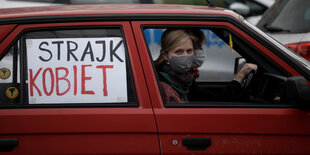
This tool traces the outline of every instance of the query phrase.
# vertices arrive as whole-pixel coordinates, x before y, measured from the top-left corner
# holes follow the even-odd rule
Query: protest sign
[[[118,37],[110,37],[106,38],[85,38],[41,39],[26,39],[26,45],[27,51],[29,104],[60,103],[104,103],[127,102],[127,79],[125,51],[123,39]]]

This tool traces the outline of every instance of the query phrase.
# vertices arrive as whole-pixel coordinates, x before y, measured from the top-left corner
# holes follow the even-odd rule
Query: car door
[[[218,71],[217,75],[199,75],[207,79],[200,79],[200,85],[213,89],[217,89],[228,83],[227,79],[234,77],[234,61],[224,59],[234,59],[239,56],[233,53],[236,53],[250,61],[257,64],[259,68],[257,76],[267,73],[285,76],[301,75],[296,70],[283,60],[273,53],[274,47],[269,46],[260,42],[259,37],[253,38],[254,34],[242,25],[235,25],[222,18],[214,21],[205,17],[203,21],[194,21],[190,18],[186,21],[150,21],[146,22],[140,21],[133,22],[134,33],[136,36],[139,50],[146,75],[147,84],[150,89],[151,98],[155,114],[159,132],[160,143],[163,154],[271,154],[308,154],[310,150],[308,146],[310,143],[309,138],[310,132],[310,111],[298,108],[297,106],[289,103],[279,102],[276,97],[267,103],[263,100],[227,101],[216,100],[197,102],[175,103],[168,103],[162,97],[161,90],[153,62],[158,57],[154,57],[153,51],[160,51],[160,38],[162,31],[168,28],[184,28],[205,30],[206,40],[204,44],[207,52],[207,64],[213,60],[208,57],[209,51],[216,47],[214,56],[221,56],[214,63],[219,63],[213,65],[213,70]],[[198,68],[207,72],[205,73],[215,74],[206,68]],[[208,33],[213,33],[216,37],[207,37]],[[225,38],[218,43],[218,38]],[[221,52],[226,52],[226,56],[221,55]],[[261,93],[268,92],[265,88]],[[227,63],[231,63],[225,67],[221,68]],[[223,47],[218,46],[223,43]],[[199,74],[206,74],[202,72]]]
[[[1,71],[0,88],[0,154],[128,154],[159,154],[159,145],[156,124],[141,65],[129,22],[86,22],[60,23],[36,24],[25,24],[19,25],[1,42],[0,51],[1,55],[0,67]]]

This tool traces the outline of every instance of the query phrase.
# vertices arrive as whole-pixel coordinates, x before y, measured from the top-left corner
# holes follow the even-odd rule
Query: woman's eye
[[[179,54],[183,53],[182,52],[181,50],[178,50],[174,53]]]

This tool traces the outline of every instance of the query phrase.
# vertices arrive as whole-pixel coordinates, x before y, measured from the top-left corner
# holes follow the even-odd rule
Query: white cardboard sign
[[[107,38],[74,38],[52,39],[26,39],[28,71],[28,84],[29,104],[76,103],[104,103],[127,102],[127,80],[125,50],[123,40],[122,38],[114,37]]]

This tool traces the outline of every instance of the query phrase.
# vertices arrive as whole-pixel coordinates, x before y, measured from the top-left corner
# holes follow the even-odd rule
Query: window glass
[[[33,105],[42,104],[96,104],[102,103],[107,104],[136,104],[136,97],[125,41],[121,29],[108,28],[106,29],[92,29],[62,30],[35,31],[26,33],[22,38],[21,52],[24,52],[23,58],[24,62],[24,73],[23,75],[25,84],[23,89],[25,93],[23,100],[25,104]]]
[[[11,104],[17,104],[19,103],[20,89],[19,90],[20,85],[20,81],[19,66],[20,68],[19,61],[20,55],[17,43],[11,48],[10,48],[6,54],[5,53],[1,60],[0,58],[0,98],[1,104],[6,104],[4,105]]]
[[[3,83],[12,83],[13,81],[13,75],[12,77],[13,72],[14,60],[13,62],[14,56],[13,48],[11,48],[8,53],[4,56],[0,62],[0,82]],[[16,63],[15,65],[17,65]]]
[[[295,1],[287,1],[284,6],[275,13],[273,15],[271,20],[267,24],[270,26],[282,29],[283,31],[294,32],[308,32],[310,31],[309,27],[310,23],[309,13],[310,5],[310,1],[307,1],[297,0]],[[295,21],[299,21],[297,22],[292,22],[292,20]],[[296,11],[291,11],[294,10]]]

